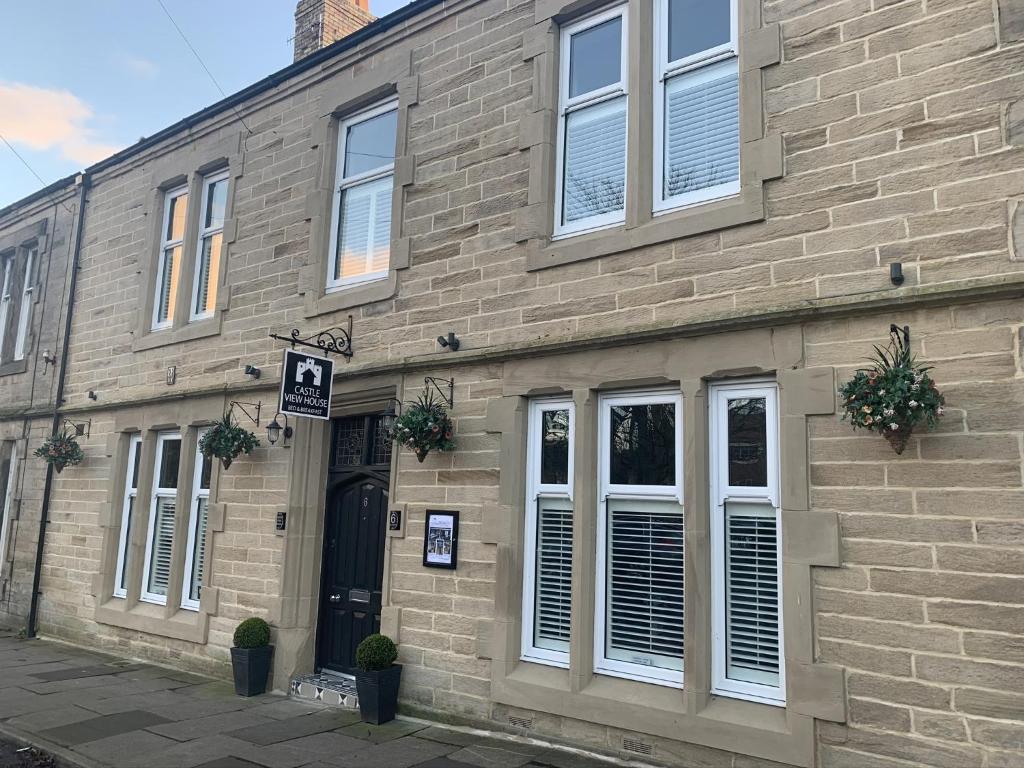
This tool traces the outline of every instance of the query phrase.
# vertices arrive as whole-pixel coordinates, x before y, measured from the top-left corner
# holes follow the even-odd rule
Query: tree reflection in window
[[[767,443],[766,400],[762,398],[730,399],[728,404],[729,478],[729,485],[735,487],[767,487]]]
[[[675,406],[671,404],[641,404],[637,405],[620,405],[611,407],[610,458],[610,483],[618,485],[672,486],[676,484],[675,471],[676,462],[675,419]]]
[[[562,485],[569,483],[568,473],[569,441],[569,410],[551,410],[542,412],[541,479],[541,484]]]

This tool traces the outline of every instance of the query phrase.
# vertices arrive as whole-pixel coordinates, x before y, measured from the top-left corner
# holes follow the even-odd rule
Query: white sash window
[[[176,432],[159,433],[157,438],[156,459],[152,483],[153,487],[151,498],[149,524],[145,554],[143,586],[141,600],[165,605],[171,575],[178,489],[178,481],[181,453],[181,434]]]
[[[595,632],[595,672],[681,688],[683,680],[684,582],[684,519],[682,497],[682,403],[678,392],[603,395],[600,400],[599,433],[600,488],[598,518],[598,567]]]
[[[564,667],[569,664],[572,593],[574,431],[574,406],[570,400],[538,400],[530,403],[527,458],[526,549],[524,564],[522,659]]]
[[[671,209],[737,194],[739,190],[739,89],[736,0],[656,0],[655,131],[655,212]]]
[[[781,532],[779,512],[778,391],[773,383],[743,383],[712,386],[710,400],[712,532],[713,574],[712,586],[713,632],[713,691],[720,694],[780,705],[785,704],[785,679],[782,623]]]
[[[0,563],[5,562],[8,536],[8,530],[12,524],[11,512],[13,503],[17,464],[16,445],[15,441],[5,441],[0,452],[4,458],[0,463],[0,514]]]
[[[624,5],[564,27],[561,33],[561,65],[559,95],[558,149],[556,193],[555,236],[567,235],[623,222],[625,209],[628,78],[627,13]]]
[[[14,279],[13,275],[14,267],[14,256],[12,255],[2,259],[2,285],[0,285],[0,359],[4,352],[4,342],[12,298],[11,295],[11,284]]]
[[[24,358],[34,289],[33,272],[38,251],[34,248],[27,251],[23,285],[14,350],[14,360],[20,360]]]
[[[152,326],[153,330],[170,328],[173,324],[180,273],[181,269],[188,202],[188,191],[186,186],[166,192],[162,227],[160,252],[157,269]]]
[[[129,560],[132,529],[136,516],[142,440],[140,434],[130,437],[125,486],[119,535],[117,560],[115,572],[115,582],[113,596],[123,598],[127,597],[127,581],[130,564]]]
[[[351,117],[341,124],[338,138],[337,183],[332,210],[332,225],[327,285],[328,292],[387,277],[390,265],[390,251],[398,111],[396,102],[392,101]]]
[[[182,593],[182,607],[191,610],[199,610],[201,590],[205,582],[207,554],[207,520],[212,470],[212,459],[203,456],[197,447],[193,479],[193,485],[188,532],[184,581]],[[202,438],[206,430],[198,432],[197,440]]]
[[[203,181],[200,228],[196,253],[190,321],[196,321],[212,317],[216,308],[217,296],[217,288],[223,243],[223,231],[227,201],[228,181],[227,171],[207,177]]]

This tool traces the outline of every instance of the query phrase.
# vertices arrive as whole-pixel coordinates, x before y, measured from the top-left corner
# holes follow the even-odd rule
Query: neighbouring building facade
[[[41,566],[39,632],[66,640],[224,675],[236,622],[260,614],[274,625],[274,688],[311,685],[314,672],[351,673],[355,644],[378,628],[399,642],[404,711],[522,732],[642,760],[710,766],[1019,766],[1024,727],[1024,485],[1021,454],[1024,437],[1024,7],[1013,0],[619,0],[420,0],[300,59],[281,72],[87,170],[85,211],[69,339],[62,419],[89,425],[83,463],[54,477]],[[905,327],[948,401],[938,430],[916,432],[903,454],[838,420],[837,391],[896,323]],[[352,359],[336,356],[330,421],[291,418],[292,435],[269,445],[265,428],[277,409],[282,352],[292,328],[303,338],[350,331]],[[389,413],[427,391],[450,399],[457,449],[417,459],[388,438]],[[225,471],[198,453],[200,435],[228,409],[264,443]],[[0,221],[0,256],[12,231],[45,215],[64,234],[72,221],[42,199]],[[427,546],[447,557],[447,534],[426,535],[428,514],[458,512],[452,570],[427,567]],[[4,402],[4,437],[23,458],[42,433]],[[15,581],[32,576],[35,540],[18,536],[4,565]],[[20,499],[38,493],[23,475]],[[32,402],[52,408],[51,388]],[[43,472],[21,458],[37,485]]]

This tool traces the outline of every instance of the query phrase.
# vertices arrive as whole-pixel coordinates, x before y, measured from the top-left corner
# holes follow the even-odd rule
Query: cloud
[[[146,80],[154,78],[159,73],[159,66],[154,62],[145,58],[126,53],[122,53],[118,57],[120,64],[124,70],[137,78]]]
[[[116,152],[121,147],[98,140],[89,124],[94,114],[91,107],[73,94],[64,90],[41,88],[21,83],[0,81],[0,132],[13,144],[20,145],[36,151],[57,151],[63,158],[84,166],[90,165]]]

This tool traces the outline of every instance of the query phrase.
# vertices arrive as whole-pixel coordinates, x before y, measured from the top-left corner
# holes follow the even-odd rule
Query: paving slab
[[[108,663],[99,665],[72,667],[31,673],[32,676],[42,681],[51,682],[81,678],[96,677],[117,674],[126,671]],[[137,664],[133,669],[138,669]]]
[[[177,743],[172,740],[144,731],[133,730],[79,744],[73,747],[73,751],[93,760],[117,768],[137,768],[150,765],[155,755]]]
[[[33,733],[79,722],[97,717],[95,713],[75,705],[37,711],[9,719],[5,723],[15,728]]]
[[[329,761],[342,755],[360,753],[368,749],[367,743],[358,739],[347,737],[334,732],[323,732],[299,738],[282,742],[276,745],[280,749],[294,750],[298,754],[308,755],[310,760],[324,760]]]
[[[76,723],[41,731],[38,736],[63,746],[73,746],[114,736],[141,730],[167,721],[158,715],[140,710],[133,710],[128,712],[96,717]],[[173,743],[169,738],[164,740]]]
[[[304,713],[311,713],[324,711],[325,705],[287,697],[278,697],[268,703],[263,703],[247,710],[256,716],[267,717],[273,719],[286,719],[293,718]],[[335,710],[344,722],[355,722],[359,720],[359,713],[345,710]]]
[[[413,735],[376,745],[358,753],[339,756],[326,761],[330,765],[336,765],[342,768],[409,768],[430,759],[443,756],[451,750],[451,746],[432,741],[416,739]]]
[[[104,686],[116,686],[119,681],[114,675],[101,675],[50,682],[42,682],[27,684],[20,686],[28,690],[42,694],[58,693],[91,688],[100,688]]]
[[[480,768],[515,768],[526,765],[543,749],[515,743],[511,743],[501,747],[478,745],[474,744],[462,748],[450,754],[451,759]]]
[[[243,728],[226,734],[235,738],[261,745],[268,745],[290,740],[303,736],[334,730],[338,728],[339,720],[339,714],[331,709],[284,720],[278,720],[266,725]]]
[[[261,728],[265,723],[278,722],[267,718],[254,717],[248,710],[237,710],[208,716],[195,717],[148,727],[148,731],[180,741],[187,741],[207,736],[230,732],[242,728]]]
[[[259,763],[255,763],[232,756],[228,756],[200,764],[197,768],[262,768]]]
[[[599,757],[560,749],[549,749],[535,757],[529,766],[537,765],[546,768],[608,768],[616,763],[609,759],[603,759]]]
[[[377,744],[387,742],[413,734],[426,728],[426,724],[403,720],[395,720],[379,725],[359,722],[337,729],[336,733]]]

